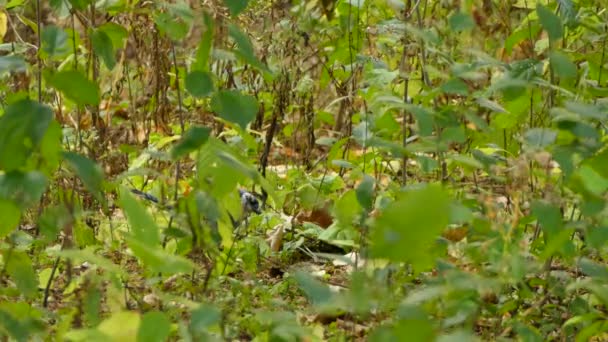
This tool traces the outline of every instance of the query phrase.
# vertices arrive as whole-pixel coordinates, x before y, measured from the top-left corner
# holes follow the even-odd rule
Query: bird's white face
[[[252,212],[259,214],[261,213],[260,205],[258,200],[255,195],[251,194],[251,193],[246,191],[242,191],[241,194],[241,202],[244,215],[245,214]]]

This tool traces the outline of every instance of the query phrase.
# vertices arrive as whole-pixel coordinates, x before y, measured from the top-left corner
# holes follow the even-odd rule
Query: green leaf
[[[533,202],[531,207],[532,213],[537,219],[545,234],[547,241],[556,236],[560,231],[563,227],[563,222],[562,215],[558,207],[546,201],[537,200]]]
[[[444,93],[457,95],[466,96],[469,94],[468,86],[465,82],[458,78],[452,78],[442,85],[441,84],[441,89]]]
[[[222,317],[220,311],[216,307],[209,305],[203,304],[198,307],[191,312],[191,316],[190,327],[195,334],[199,334],[203,332],[208,328],[220,322]]]
[[[24,165],[33,151],[38,148],[45,135],[49,125],[53,118],[53,112],[49,107],[38,103],[29,99],[22,99],[6,107],[5,113],[0,119],[0,169],[7,171],[18,169]]]
[[[91,40],[93,47],[94,52],[101,57],[104,63],[109,70],[112,70],[116,64],[115,55],[112,42],[110,38],[104,31],[98,29],[93,31],[90,35]]]
[[[2,76],[8,72],[19,72],[27,70],[27,64],[21,56],[11,55],[6,56],[0,56],[0,76]]]
[[[167,275],[171,275],[179,273],[189,273],[194,269],[194,265],[190,260],[178,255],[173,255],[166,252],[160,246],[152,247],[132,237],[127,237],[126,240],[129,247],[133,252],[134,255],[139,258],[152,273],[162,273]]]
[[[43,28],[41,36],[42,51],[48,56],[52,58],[57,57],[62,57],[70,52],[70,48],[68,42],[68,36],[66,32],[62,29],[54,25],[50,25]]]
[[[351,225],[353,221],[361,211],[360,207],[357,204],[358,199],[355,190],[350,190],[339,196],[341,197],[337,200],[333,211],[336,217],[339,222],[345,224],[346,226]]]
[[[154,219],[149,215],[144,206],[137,201],[135,199],[126,188],[121,188],[119,203],[124,210],[131,228],[132,236],[138,241],[150,247],[157,247],[160,243],[160,231]]]
[[[0,176],[0,198],[9,199],[21,209],[19,210],[26,210],[39,203],[39,201],[47,186],[47,179],[43,173],[36,171],[32,171],[25,173],[18,171],[12,171]]]
[[[366,174],[361,182],[356,189],[356,196],[359,203],[366,211],[371,211],[373,207],[373,197],[374,185],[375,181],[374,178]]]
[[[104,175],[101,167],[89,159],[79,154],[72,152],[64,152],[63,156],[70,166],[82,181],[85,187],[100,203],[104,203],[103,190]]]
[[[541,128],[534,128],[527,131],[524,136],[526,143],[532,147],[539,148],[543,148],[548,146],[554,143],[557,136],[557,132],[551,129]]]
[[[128,33],[127,29],[120,25],[112,22],[108,22],[98,27],[97,30],[106,34],[110,39],[112,43],[112,47],[115,49],[124,47],[124,40],[128,37]]]
[[[133,341],[137,339],[140,322],[140,317],[138,313],[132,312],[125,311],[116,313],[99,324],[97,330],[107,336],[108,340],[115,341]]]
[[[205,29],[202,35],[196,54],[196,59],[192,66],[192,70],[209,71],[209,58],[213,41],[214,19],[205,11],[204,16]]]
[[[434,185],[427,185],[421,189],[411,190],[402,198],[390,204],[378,219],[372,230],[371,238],[372,242],[371,251],[375,257],[384,258],[398,262],[411,262],[414,268],[429,268],[434,258],[430,252],[435,240],[447,225],[449,221],[450,209],[450,201],[448,196],[441,187]]]
[[[561,78],[567,79],[576,78],[578,74],[576,65],[571,61],[568,56],[560,52],[552,52],[550,56],[550,60],[551,66],[556,74]]]
[[[234,24],[229,24],[229,34],[236,43],[237,47],[235,54],[247,63],[260,70],[264,72],[270,72],[267,67],[260,62],[256,56],[252,45],[248,36],[244,33]]]
[[[172,158],[175,160],[181,157],[199,149],[203,145],[207,142],[210,135],[211,129],[207,127],[197,126],[193,126],[185,133],[183,138],[178,142],[172,150],[171,153]]]
[[[98,105],[100,101],[100,98],[98,85],[87,78],[81,72],[74,70],[69,70],[65,71],[62,71],[53,75],[47,75],[47,82],[61,92],[69,99],[80,105]]]
[[[0,217],[2,217],[2,220],[0,220],[0,239],[4,238],[18,227],[21,217],[21,212],[18,206],[14,204],[14,202],[4,199],[0,199]]]
[[[242,129],[246,129],[247,125],[254,119],[258,109],[258,104],[255,98],[249,95],[244,95],[235,90],[222,90],[215,93],[214,94],[211,100],[211,107],[213,111],[217,112],[222,119],[238,124]]]
[[[30,259],[26,253],[13,249],[9,250],[6,250],[3,256],[3,260],[5,263],[6,270],[9,275],[14,281],[18,288],[26,297],[31,298],[36,296],[38,288],[38,280]]]
[[[49,242],[56,238],[59,233],[66,225],[70,223],[71,218],[67,208],[63,205],[59,205],[45,208],[40,217],[38,221],[40,232]]]
[[[154,311],[150,311],[143,315],[141,321],[138,331],[137,337],[137,341],[143,342],[152,341],[162,342],[167,340],[170,334],[171,327],[171,323],[166,314],[162,312]]]
[[[599,264],[587,258],[584,257],[579,260],[579,266],[582,272],[588,276],[592,277],[594,279],[600,280],[604,282],[608,281],[608,268],[604,265]]]
[[[454,32],[460,32],[470,30],[475,27],[475,23],[472,17],[466,13],[458,12],[449,17],[449,24],[451,28]]]
[[[303,272],[299,271],[295,273],[294,277],[298,284],[309,300],[315,305],[323,304],[329,302],[333,298],[333,294],[327,285],[317,280],[310,275]]]
[[[213,80],[210,73],[201,71],[192,71],[186,76],[185,81],[186,89],[194,96],[200,98],[208,96],[214,89]]]
[[[235,17],[240,13],[246,8],[248,4],[248,0],[224,0],[224,3],[226,7],[228,7],[231,17]]]
[[[160,31],[167,35],[171,40],[176,41],[180,41],[184,39],[187,34],[189,29],[187,24],[177,18],[173,17],[168,13],[164,12],[162,13],[158,13],[155,18],[155,23]]]
[[[546,7],[539,3],[538,3],[536,8],[539,19],[542,26],[547,32],[550,40],[554,41],[562,38],[563,34],[563,26],[560,18],[551,11]]]

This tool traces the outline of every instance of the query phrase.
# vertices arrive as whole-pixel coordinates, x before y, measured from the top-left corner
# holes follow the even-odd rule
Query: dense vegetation
[[[519,340],[523,341],[607,339],[608,269],[605,264],[608,236],[608,80],[608,10],[601,0],[414,0],[227,0],[183,1],[1,0],[0,7],[0,339],[4,340],[202,341],[215,340],[300,341],[340,340],[419,341]],[[243,214],[237,187],[256,193],[264,205],[262,214]],[[133,187],[158,197],[159,204],[132,195]]]

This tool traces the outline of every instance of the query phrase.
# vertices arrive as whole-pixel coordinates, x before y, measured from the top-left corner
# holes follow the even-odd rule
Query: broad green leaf
[[[45,162],[45,167],[40,170],[45,172],[47,176],[51,177],[58,167],[61,160],[62,144],[62,130],[61,126],[56,120],[51,121],[45,134],[40,144],[40,153]]]
[[[7,250],[3,255],[3,259],[7,273],[13,280],[23,295],[29,298],[36,296],[38,289],[38,280],[30,259],[28,255],[24,252],[13,249],[11,250]]]
[[[355,190],[349,190],[340,196],[336,203],[334,207],[334,213],[338,221],[346,225],[351,225],[353,221],[361,211],[360,207],[357,204],[357,196]]]
[[[608,117],[608,107],[592,104],[570,101],[565,102],[565,108],[572,112],[579,114],[582,118],[602,120],[606,120]]]
[[[547,32],[549,36],[550,40],[554,41],[562,38],[563,34],[563,26],[561,21],[559,17],[542,4],[538,3],[536,9],[540,22],[543,27]]]
[[[193,71],[188,73],[185,80],[186,89],[194,96],[200,98],[208,96],[214,89],[213,80],[210,73],[201,71]]]
[[[187,24],[177,18],[174,17],[168,13],[164,12],[158,13],[155,17],[155,23],[160,31],[167,35],[171,40],[176,41],[180,41],[184,39],[188,32],[189,28]]]
[[[584,274],[593,278],[594,279],[600,280],[604,282],[608,281],[608,269],[605,265],[599,264],[587,258],[583,257],[579,262],[579,266]]]
[[[183,137],[175,146],[171,151],[171,155],[173,159],[177,159],[194,151],[198,150],[201,146],[205,144],[209,138],[210,133],[211,129],[207,127],[197,126],[193,126],[185,133]]]
[[[458,12],[449,17],[449,24],[453,32],[460,32],[470,30],[475,27],[475,23],[472,17],[466,13]]]
[[[129,311],[125,311],[121,312],[115,313],[113,315],[99,324],[97,330],[109,337],[111,341],[133,341],[137,340],[139,326],[140,324],[140,317],[138,313]]]
[[[543,230],[548,241],[552,238],[558,234],[563,227],[563,222],[562,215],[559,208],[552,204],[545,201],[538,200],[533,202],[531,207],[533,215],[536,216],[539,223]]]
[[[228,7],[231,17],[235,17],[240,13],[246,8],[248,4],[248,0],[224,0],[224,3],[226,7]]]
[[[311,301],[313,305],[319,305],[324,304],[332,300],[333,296],[331,291],[328,286],[312,277],[313,276],[303,272],[299,271],[295,273],[294,277],[297,282],[299,286],[305,294],[307,298]]]
[[[258,109],[258,104],[256,100],[253,96],[241,94],[239,91],[233,90],[220,90],[222,91],[215,92],[211,100],[211,107],[213,111],[217,112],[222,119],[238,124],[242,129],[246,129],[247,125],[254,119]]]
[[[101,306],[102,294],[100,288],[92,286],[87,289],[84,298],[83,304],[84,308],[84,312],[87,323],[92,326],[97,326],[100,322],[100,318]]]
[[[50,25],[43,28],[41,36],[42,51],[48,56],[52,58],[56,57],[60,57],[64,56],[70,52],[70,47],[68,41],[68,36],[66,32],[62,29],[54,25]]]
[[[99,202],[104,203],[103,189],[104,177],[103,172],[100,166],[91,160],[79,154],[72,152],[64,152],[63,157],[68,163],[72,170],[76,173],[83,183],[85,187]]]
[[[0,329],[15,340],[21,342],[31,341],[33,336],[30,336],[45,330],[45,325],[41,318],[41,314],[36,308],[31,306],[24,301],[15,302],[7,301],[0,301]]]
[[[203,15],[204,19],[205,28],[200,41],[197,49],[195,62],[193,63],[191,67],[193,71],[199,70],[200,71],[209,71],[209,59],[212,45],[213,41],[214,21],[212,17],[205,11]]]
[[[74,70],[66,70],[68,71],[63,71],[47,76],[47,82],[52,86],[61,92],[69,99],[80,105],[98,105],[100,101],[100,97],[98,85],[87,78],[81,72]]]
[[[137,258],[139,258],[152,273],[157,273],[159,272],[167,275],[171,275],[179,273],[189,273],[195,268],[194,264],[188,259],[179,255],[170,254],[163,250],[160,245],[154,247],[150,246],[139,240],[132,237],[126,237],[127,244]]]
[[[192,311],[191,315],[190,326],[191,330],[195,333],[202,333],[210,327],[219,323],[222,317],[220,310],[213,306],[204,304],[197,308]]]
[[[373,208],[373,204],[374,186],[375,182],[374,178],[366,174],[365,174],[363,179],[361,183],[357,186],[356,191],[356,196],[359,203],[366,211],[371,211]]]
[[[539,148],[543,148],[548,146],[554,143],[557,136],[557,132],[553,130],[544,128],[534,128],[527,131],[524,136],[527,144],[528,144],[532,147]]]
[[[247,63],[260,70],[264,72],[269,72],[268,68],[260,62],[258,58],[255,55],[254,49],[248,36],[244,33],[234,24],[229,24],[229,34],[236,43],[237,47],[235,54],[242,59]]]
[[[568,56],[560,52],[555,51],[551,53],[550,58],[551,66],[556,74],[561,78],[565,79],[576,78],[577,76],[577,68],[575,64],[570,60]]]
[[[24,59],[20,56],[12,55],[6,56],[0,56],[0,76],[2,76],[8,72],[19,72],[27,70],[27,65]]]
[[[70,222],[71,218],[67,208],[63,205],[56,206],[46,207],[42,213],[38,221],[40,232],[49,242],[56,238],[61,230]]]
[[[17,169],[23,166],[30,156],[34,149],[38,148],[44,137],[48,127],[53,118],[53,112],[49,107],[28,99],[24,99],[16,102],[6,107],[5,113],[0,119],[0,170],[9,171]]]
[[[71,4],[74,9],[79,10],[84,10],[95,0],[69,0],[70,5]]]
[[[47,178],[40,172],[36,171],[32,171],[25,173],[17,171],[12,171],[0,176],[0,198],[9,199],[22,210],[26,210],[39,203],[39,201],[47,186]]]
[[[116,64],[114,48],[112,42],[110,38],[104,31],[97,29],[98,30],[93,30],[90,36],[93,47],[94,52],[101,57],[104,63],[109,70],[112,70]]]
[[[468,86],[465,82],[458,78],[452,78],[442,85],[441,84],[441,89],[444,93],[457,95],[466,96],[469,94]]]
[[[146,313],[142,316],[141,323],[138,330],[137,341],[142,342],[162,342],[167,340],[169,336],[171,328],[171,322],[165,313],[157,311],[151,311]]]
[[[113,49],[123,48],[125,39],[128,37],[128,33],[127,29],[120,25],[116,23],[112,22],[108,22],[98,27],[97,30],[102,32],[106,34],[111,40]]]
[[[127,217],[131,230],[133,238],[149,247],[155,248],[159,246],[160,242],[160,230],[153,218],[149,215],[144,206],[137,201],[130,193],[130,191],[123,187],[120,191],[120,197],[119,202]]]
[[[371,239],[372,243],[371,250],[373,256],[399,262],[411,262],[415,269],[430,267],[433,257],[430,252],[436,239],[449,223],[450,207],[450,201],[448,196],[441,187],[434,185],[427,185],[421,189],[411,190],[402,198],[390,204],[381,214],[372,230]]]
[[[21,217],[21,212],[18,206],[15,205],[12,201],[4,199],[0,199],[0,217],[2,217],[2,220],[0,220],[0,239],[4,238],[9,234],[16,229],[19,224]]]

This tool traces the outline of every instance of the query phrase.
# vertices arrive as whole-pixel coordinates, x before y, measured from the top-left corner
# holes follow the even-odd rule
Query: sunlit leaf
[[[141,323],[138,330],[137,341],[144,342],[150,341],[153,342],[155,341],[160,342],[166,341],[169,336],[171,327],[171,322],[165,313],[157,311],[151,311],[146,313],[142,316]]]
[[[140,323],[140,317],[138,313],[129,311],[124,311],[115,313],[98,325],[97,330],[113,341],[136,341],[138,334],[138,330]]]
[[[3,199],[0,199],[0,217],[2,217],[2,220],[0,220],[0,240],[6,236],[16,229],[20,221],[21,217],[21,212],[19,208],[11,201]]]

